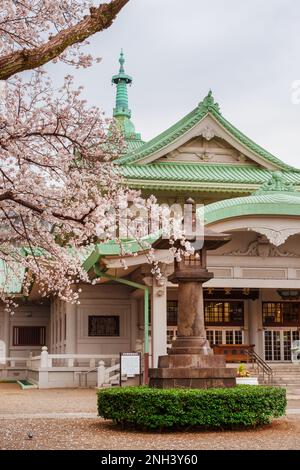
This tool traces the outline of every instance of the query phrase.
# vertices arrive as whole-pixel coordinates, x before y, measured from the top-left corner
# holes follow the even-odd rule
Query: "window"
[[[13,346],[44,346],[46,341],[46,327],[24,326],[14,326],[13,329]]]
[[[178,301],[168,300],[167,301],[167,325],[172,326],[177,326],[178,306]]]
[[[110,316],[98,315],[88,316],[88,336],[120,336],[120,318],[118,315]]]
[[[167,325],[170,326],[177,326],[178,310],[178,301],[176,300],[167,300]],[[149,301],[149,324],[151,324],[152,317],[151,313],[151,301]]]
[[[300,302],[263,302],[263,326],[300,326],[299,317],[299,312]]]
[[[243,326],[244,322],[244,303],[231,301],[232,302],[218,301],[205,301],[204,305],[205,311],[205,325],[222,325]]]
[[[206,336],[210,344],[210,346],[215,345],[236,345],[243,344],[243,331],[239,330],[231,330],[223,329],[221,330],[206,330]]]
[[[230,345],[231,344],[243,344],[242,331],[226,331],[226,344]]]
[[[213,345],[223,344],[223,331],[221,330],[207,330],[206,333],[207,340],[209,341],[211,347]]]

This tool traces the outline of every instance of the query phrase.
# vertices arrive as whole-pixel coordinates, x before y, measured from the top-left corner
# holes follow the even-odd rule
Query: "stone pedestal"
[[[149,386],[159,388],[216,388],[233,387],[236,385],[235,370],[226,367],[224,356],[216,355],[202,356],[198,354],[171,354],[167,356],[160,356],[159,361],[158,368],[149,370],[149,375],[150,379]]]
[[[165,368],[151,369],[149,370],[150,380],[150,386],[157,388],[218,388],[233,387],[236,385],[236,381],[235,377],[230,369],[226,368],[224,363],[224,367],[214,368],[209,367],[207,368],[175,368],[169,369]]]
[[[158,368],[150,369],[149,374],[150,379],[149,386],[159,388],[215,388],[234,387],[236,383],[236,371],[226,367],[225,357],[221,355],[214,355],[206,338],[204,319],[203,289],[201,284],[214,276],[204,268],[190,262],[187,266],[183,265],[176,270],[170,280],[178,283],[178,335],[167,355],[160,356],[158,362]]]

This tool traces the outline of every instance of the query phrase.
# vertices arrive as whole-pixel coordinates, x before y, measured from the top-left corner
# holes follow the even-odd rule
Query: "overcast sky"
[[[94,55],[102,57],[102,62],[90,68],[77,71],[61,64],[49,64],[48,69],[54,78],[71,72],[76,78],[76,83],[84,85],[86,97],[90,103],[97,105],[111,116],[116,93],[111,83],[111,76],[118,72],[118,57],[122,46],[126,57],[125,69],[134,79],[133,85],[129,90],[129,102],[136,129],[147,141],[174,123],[197,105],[211,88],[224,116],[252,139],[281,159],[300,168],[300,104],[292,103],[292,84],[300,78],[300,0],[131,0],[109,29],[94,36],[87,49]]]

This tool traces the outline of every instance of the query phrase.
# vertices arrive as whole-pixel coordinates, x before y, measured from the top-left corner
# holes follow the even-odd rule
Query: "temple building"
[[[204,305],[206,334],[211,346],[233,346],[230,355],[239,354],[239,347],[252,348],[256,360],[272,368],[279,364],[288,364],[298,370],[298,356],[294,354],[296,342],[300,340],[300,170],[285,163],[252,141],[225,118],[210,91],[191,112],[150,141],[144,142],[132,123],[127,88],[133,80],[124,70],[124,53],[121,51],[119,72],[111,78],[116,88],[116,100],[113,115],[126,141],[126,151],[116,162],[130,187],[140,189],[144,196],[155,195],[159,202],[183,204],[191,196],[196,203],[205,204],[204,219],[206,228],[232,235],[229,242],[207,254],[208,268],[215,276],[204,285]],[[117,370],[119,352],[150,351],[150,365],[156,367],[159,355],[165,355],[170,342],[176,335],[178,296],[177,286],[168,280],[173,271],[173,259],[168,249],[157,249],[157,255],[163,276],[159,280],[153,275],[145,251],[135,241],[127,241],[129,247],[137,256],[127,258],[127,270],[123,267],[120,247],[112,243],[103,243],[96,246],[84,262],[84,266],[91,276],[100,279],[96,285],[83,285],[80,305],[67,304],[54,297],[42,303],[34,285],[28,299],[23,298],[21,282],[10,286],[11,293],[21,302],[13,317],[0,310],[0,378],[26,378],[42,387],[78,386],[85,373],[86,383],[94,383],[93,369],[99,360],[103,360],[107,369],[107,383]],[[156,239],[150,235],[146,240],[154,243]]]

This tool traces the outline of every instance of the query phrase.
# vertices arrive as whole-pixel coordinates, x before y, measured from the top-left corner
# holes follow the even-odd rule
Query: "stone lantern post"
[[[220,355],[214,355],[206,338],[204,318],[203,283],[214,277],[212,273],[208,272],[206,262],[206,254],[208,250],[217,248],[230,240],[230,235],[217,232],[204,228],[204,241],[200,250],[196,248],[194,254],[189,256],[183,256],[180,262],[175,261],[174,272],[169,279],[172,283],[178,284],[178,334],[167,354],[159,357],[158,368],[149,370],[150,386],[160,388],[185,388],[232,387],[236,385],[235,370],[227,368],[224,356]],[[165,241],[161,240],[162,245],[165,245]]]

